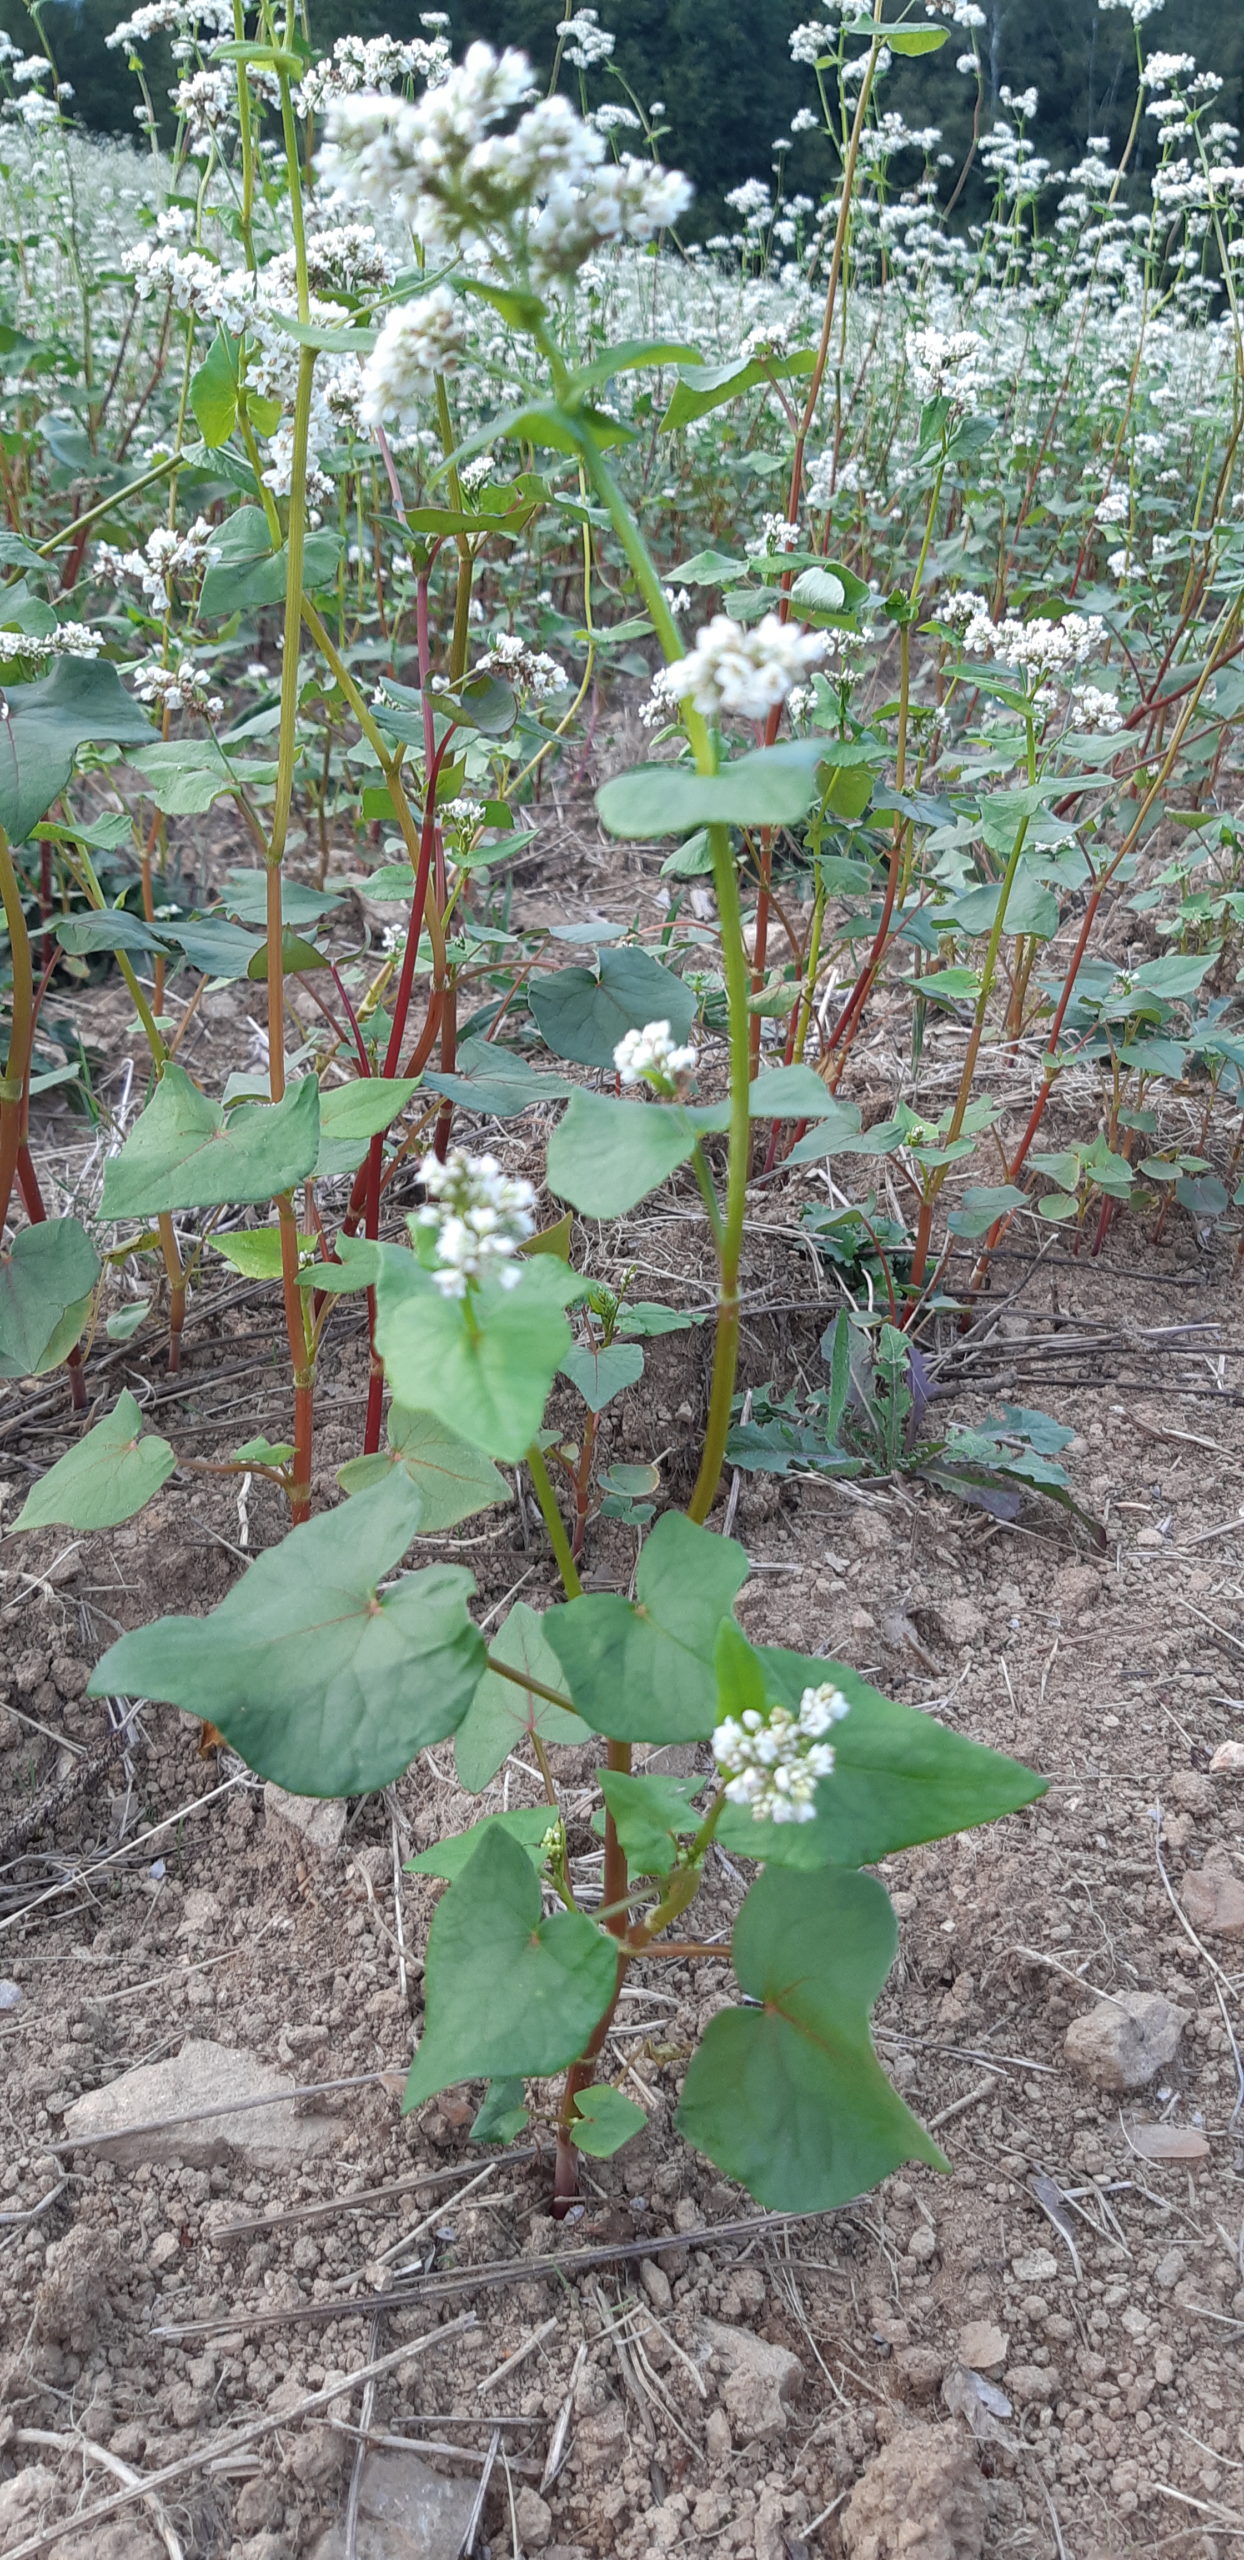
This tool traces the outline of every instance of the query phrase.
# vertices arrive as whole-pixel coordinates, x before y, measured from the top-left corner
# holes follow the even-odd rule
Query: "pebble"
[[[288,2167],[336,2142],[340,2128],[334,2119],[294,2111],[295,2080],[239,2049],[191,2037],[175,2056],[127,2071],[106,2086],[82,2094],[63,2115],[65,2140],[125,2163],[168,2162],[209,2169],[235,2154],[259,2167]],[[257,2098],[279,2098],[282,2102],[213,2116],[202,2111]]]
[[[344,1836],[349,1808],[344,1800],[306,1797],[290,1794],[269,1780],[264,1789],[265,1830],[289,1844],[327,1858],[336,1855]]]
[[[474,2509],[478,2481],[439,2473],[414,2454],[385,2450],[368,2453],[362,2467],[359,2503],[358,2560],[456,2560],[466,2537]],[[346,2546],[344,2526],[338,2522],[318,2537],[311,2549],[310,2560],[343,2560]]]
[[[958,2335],[958,2351],[961,2361],[971,2369],[985,2372],[1004,2363],[1009,2343],[1008,2334],[992,2322],[974,2321],[963,2326]]]
[[[1181,1896],[1186,1913],[1194,1928],[1220,1937],[1244,1938],[1244,1886],[1230,1869],[1224,1866],[1206,1865],[1200,1869],[1186,1871],[1182,1881]]]
[[[1011,2261],[1011,2272],[1016,2281],[1023,2284],[1035,2285],[1049,2282],[1056,2279],[1059,2273],[1058,2261],[1051,2252],[1042,2247]]]
[[[721,2397],[739,2440],[770,2441],[786,2433],[788,2405],[800,2395],[804,2382],[803,2366],[794,2354],[748,2332],[709,2319],[701,2324],[717,2370],[724,2374]]]
[[[1152,1992],[1130,1992],[1098,2005],[1072,2022],[1063,2041],[1067,2060],[1084,2077],[1103,2090],[1137,2089],[1146,2086],[1175,2056],[1189,2012]]]
[[[21,2003],[23,1996],[20,1986],[12,1979],[0,1977],[0,2012],[13,2010]]]

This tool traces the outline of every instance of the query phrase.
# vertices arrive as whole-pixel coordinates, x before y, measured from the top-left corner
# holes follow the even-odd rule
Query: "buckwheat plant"
[[[1195,64],[1148,41],[1154,0],[1123,0],[1137,83],[1125,145],[1094,135],[1058,181],[1038,148],[1040,100],[1004,90],[989,130],[974,0],[869,17],[829,0],[790,37],[808,87],[793,128],[817,192],[790,192],[786,137],[710,239],[590,8],[562,20],[551,84],[513,47],[452,50],[439,12],[409,39],[343,37],[322,60],[271,0],[150,0],[113,32],[137,78],[139,154],[86,142],[50,55],[0,46],[0,205],[12,251],[0,578],[0,871],[9,985],[0,1108],[0,1377],[67,1375],[82,1409],[98,1335],[172,1367],[222,1268],[268,1298],[289,1368],[289,1436],[180,1456],[126,1389],[33,1485],[14,1527],[101,1534],[199,1473],[271,1485],[289,1520],[212,1612],[134,1626],[99,1661],[93,1690],[183,1707],[262,1775],[301,1795],[364,1797],[451,1740],[462,1787],[481,1798],[506,1766],[508,1804],[412,1862],[440,1880],[407,2104],[473,2083],[479,2140],[547,2128],[556,2211],[571,2206],[580,2154],[614,2152],[647,2122],[610,2037],[633,1969],[730,1962],[737,1987],[694,2048],[648,2066],[683,2135],[767,2206],[820,2211],[938,2148],[882,2074],[868,2025],[897,1941],[879,1862],[1032,1802],[1041,1780],[818,1653],[751,1643],[738,1619],[750,1560],[719,1507],[737,1393],[747,1219],[778,1194],[831,1207],[858,1156],[887,1157],[894,1218],[843,1192],[889,1367],[986,1289],[999,1240],[1067,1224],[1090,1251],[1142,1200],[1209,1231],[1236,1205],[1244,1051],[1231,976],[1210,976],[1241,924],[1230,761],[1244,650],[1244,531],[1234,482],[1244,404],[1240,143]],[[553,781],[572,790],[616,701],[641,710],[647,757],[595,792],[605,834],[661,851],[660,924],[525,924],[514,895]],[[76,1192],[36,1160],[44,1121],[90,1069],[62,1035],[55,990],[113,965],[132,1002],[140,1067],[105,1061]],[[683,1331],[707,1350],[698,1432],[659,1466],[614,1455],[618,1401],[640,1383],[649,1339]],[[707,1286],[685,1307],[639,1297],[624,1222],[667,1188],[703,1221]],[[485,1615],[452,1532],[534,1498],[529,1596]],[[895,71],[948,44],[976,113],[963,167],[893,104]],[[330,1488],[315,1473],[317,1380],[353,1310],[367,1355],[352,1450]],[[233,984],[245,1043],[228,1080],[199,1078],[204,995]],[[862,1042],[895,1066],[888,1112],[865,1131],[855,1092]],[[211,898],[197,891],[204,818],[218,809],[237,854]],[[156,36],[172,46],[174,143],[161,149],[148,70]],[[599,1759],[598,1848],[566,1822],[588,1744]]]

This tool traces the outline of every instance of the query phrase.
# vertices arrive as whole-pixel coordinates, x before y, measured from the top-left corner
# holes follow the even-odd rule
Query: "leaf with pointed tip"
[[[590,1740],[590,1729],[579,1717],[490,1668],[485,1670],[454,1739],[457,1774],[464,1789],[478,1795],[491,1781],[510,1753],[533,1734],[555,1744],[572,1745]],[[490,1657],[554,1692],[562,1688],[562,1670],[545,1634],[546,1618],[521,1600],[512,1607],[489,1648]]]
[[[459,1438],[441,1420],[427,1412],[413,1412],[395,1402],[388,1415],[389,1451],[348,1461],[337,1473],[343,1491],[353,1494],[382,1479],[392,1466],[401,1466],[421,1495],[420,1535],[441,1534],[482,1511],[514,1499],[509,1483],[488,1457]]]
[[[625,1101],[581,1090],[574,1093],[549,1141],[547,1156],[548,1187],[586,1215],[608,1220],[624,1215],[691,1157],[701,1132],[685,1107],[677,1102]]]
[[[833,753],[823,738],[815,738],[756,749],[723,765],[715,775],[701,775],[689,766],[648,765],[613,777],[597,789],[596,805],[606,832],[622,838],[646,839],[684,833],[693,828],[715,824],[736,826],[792,824],[803,818],[818,796],[817,766]]]
[[[486,2095],[469,2130],[469,2141],[506,2144],[516,2139],[528,2123],[529,2114],[524,2097],[524,2083],[519,2075],[489,2081]]]
[[[277,1105],[241,1105],[228,1114],[195,1085],[184,1069],[171,1061],[118,1154],[109,1160],[104,1175],[101,1215],[120,1220],[212,1205],[266,1202],[306,1178],[314,1169],[319,1143],[319,1092],[313,1075],[296,1081]]]
[[[0,722],[0,823],[14,845],[23,842],[69,781],[79,747],[88,742],[149,743],[154,734],[149,716],[125,689],[112,662],[63,656],[55,660],[49,673],[32,682],[7,687],[5,717]]]
[[[570,2127],[570,2139],[574,2147],[592,2157],[603,2158],[612,2156],[646,2127],[648,2119],[642,2107],[610,2084],[599,2084],[577,2092],[575,2100],[575,2115]]]
[[[46,1220],[17,1232],[10,1255],[0,1255],[0,1377],[18,1378],[43,1375],[60,1364],[76,1343],[83,1329],[101,1264],[93,1243],[76,1218]]]
[[[600,949],[595,969],[574,968],[530,979],[528,1001],[545,1043],[555,1055],[584,1064],[612,1070],[616,1047],[625,1034],[659,1020],[667,1021],[674,1041],[685,1041],[696,1016],[695,992],[645,951],[628,946]]]
[[[404,1107],[419,1083],[417,1077],[391,1078],[356,1078],[344,1085],[320,1090],[320,1144],[315,1169],[317,1178],[323,1179],[352,1172],[364,1161],[371,1139],[386,1130]]]
[[[619,1344],[591,1347],[574,1345],[561,1362],[560,1373],[574,1386],[593,1415],[599,1415],[611,1401],[637,1382],[643,1373],[644,1357],[640,1344]]]
[[[892,1963],[898,1935],[890,1901],[875,1878],[832,1867],[810,1876],[768,1866],[750,1889],[735,1924],[732,1958],[741,1991],[757,2006],[726,2009],[713,2017],[686,2076],[676,2123],[687,2139],[767,2208],[811,2213],[846,2203],[910,2158],[945,2170],[945,2158],[884,2075],[872,2047],[868,2016]]]
[[[543,1920],[540,1882],[526,1850],[491,1826],[457,1881],[446,1888],[430,1927],[425,1976],[425,2026],[408,2079],[404,2102],[407,2110],[462,2079],[552,2075],[580,2055],[614,1993],[618,1962],[616,1944],[582,1913],[563,1911]]]
[[[670,1742],[707,1737],[718,1720],[714,1653],[718,1632],[748,1574],[747,1558],[741,1546],[670,1511],[657,1522],[643,1548],[637,1570],[635,1603],[613,1594],[585,1595],[546,1613],[545,1626],[574,1705],[594,1731],[619,1739]]]
[[[485,1647],[465,1607],[474,1582],[464,1568],[438,1565],[404,1575],[382,1591],[378,1587],[403,1558],[419,1526],[419,1496],[407,1477],[395,1470],[385,1483],[292,1530],[250,1566],[222,1603],[204,1617],[169,1616],[120,1639],[96,1667],[90,1694],[142,1695],[183,1707],[215,1724],[250,1766],[296,1795],[339,1797],[376,1791],[400,1775],[420,1750],[451,1733],[465,1712],[479,1679]]]
[[[542,1863],[541,1844],[557,1818],[547,1803],[513,1809],[487,1817],[461,1833],[450,1836],[405,1862],[407,1873],[420,1873],[453,1882],[462,1872],[483,1837],[495,1829],[501,1829],[527,1853],[538,1871]]]
[[[900,1849],[957,1832],[1017,1810],[1045,1792],[1046,1782],[1026,1767],[944,1726],[931,1714],[887,1698],[843,1664],[772,1647],[760,1647],[766,1698],[797,1713],[804,1690],[830,1681],[849,1702],[849,1714],[833,1728],[834,1770],[816,1789],[816,1820],[795,1825],[755,1821],[745,1807],[726,1806],[717,1835],[733,1853],[800,1868],[870,1865]]]
[[[49,1469],[32,1490],[13,1524],[13,1532],[61,1524],[86,1532],[118,1524],[134,1516],[173,1473],[177,1460],[169,1442],[155,1434],[142,1434],[142,1413],[133,1395],[125,1389],[111,1412]]]
[[[699,1830],[702,1817],[692,1809],[691,1798],[703,1791],[706,1781],[703,1775],[681,1780],[658,1773],[631,1774],[602,1769],[596,1774],[631,1873],[665,1875],[675,1866],[680,1840]]]
[[[378,1252],[375,1340],[395,1399],[434,1414],[491,1457],[512,1463],[522,1459],[541,1425],[548,1392],[571,1340],[562,1306],[583,1287],[579,1277],[551,1256],[520,1259],[512,1288],[487,1280],[472,1292],[471,1304],[444,1295],[410,1252],[385,1245]]]

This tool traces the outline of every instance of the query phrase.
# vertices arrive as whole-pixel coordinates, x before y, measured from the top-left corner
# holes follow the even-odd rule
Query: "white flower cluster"
[[[614,1066],[622,1085],[635,1085],[643,1081],[650,1082],[658,1092],[672,1090],[679,1078],[692,1072],[697,1062],[697,1051],[693,1045],[679,1046],[673,1041],[669,1020],[657,1020],[627,1032],[614,1048]]]
[[[1000,103],[1006,107],[1020,120],[1030,120],[1036,113],[1040,95],[1034,85],[1021,92],[1012,91],[1005,83],[999,89]]]
[[[542,699],[563,689],[568,681],[564,668],[548,654],[533,649],[516,634],[502,634],[495,639],[486,655],[478,663],[476,673],[495,671],[536,698]]]
[[[1098,7],[1104,11],[1120,8],[1129,15],[1134,25],[1138,27],[1144,23],[1164,5],[1164,0],[1098,0]]]
[[[301,111],[320,113],[334,101],[347,96],[387,89],[406,79],[419,78],[431,85],[445,76],[452,58],[446,38],[438,34],[404,43],[390,36],[365,39],[349,34],[337,40],[330,54],[307,73],[297,94]]]
[[[116,25],[104,39],[108,49],[124,48],[135,52],[155,34],[166,33],[172,38],[171,48],[174,60],[186,60],[199,48],[234,34],[234,15],[232,0],[144,0],[144,4]]]
[[[712,1748],[730,1802],[746,1806],[755,1819],[785,1823],[815,1820],[817,1782],[833,1773],[835,1762],[834,1746],[823,1738],[849,1713],[849,1701],[829,1683],[804,1689],[796,1716],[779,1704],[764,1713],[748,1708],[740,1718],[728,1718],[713,1731]]]
[[[742,339],[739,351],[740,362],[781,360],[789,352],[794,322],[792,317],[772,319],[754,326]]]
[[[388,312],[374,348],[364,364],[357,412],[363,425],[380,428],[394,422],[408,429],[420,402],[431,396],[437,379],[456,372],[467,351],[467,337],[460,300],[445,285]]]
[[[802,533],[799,524],[788,520],[776,513],[767,512],[762,515],[760,536],[747,545],[749,556],[762,560],[797,550],[802,542]]]
[[[987,352],[984,339],[972,331],[942,332],[934,327],[911,332],[907,339],[907,355],[915,391],[922,401],[943,397],[949,398],[957,409],[970,410],[988,387],[984,362]]]
[[[522,217],[537,268],[547,276],[573,272],[595,249],[611,241],[646,242],[678,218],[690,201],[690,187],[681,176],[627,154],[610,163],[604,136],[559,95],[531,101],[531,69],[525,54],[476,42],[457,66],[413,103],[367,94],[330,106],[321,170],[341,195],[399,213],[428,248],[440,256],[472,238],[504,232]],[[496,130],[519,107],[524,110],[508,133]]]
[[[567,39],[564,49],[566,59],[577,68],[587,70],[608,59],[615,50],[615,36],[600,26],[596,8],[586,6],[578,9],[560,22],[557,33]]]
[[[751,628],[738,624],[722,613],[700,631],[694,649],[659,672],[652,687],[654,709],[668,711],[671,701],[689,701],[707,719],[714,720],[724,714],[760,721],[787,696],[825,652],[824,637],[769,613]]]
[[[1010,616],[996,623],[980,600],[961,637],[965,654],[993,659],[1039,676],[1062,673],[1081,665],[1105,646],[1105,626],[1100,616],[1071,613],[1055,619],[1035,619],[1026,623]]]
[[[206,519],[199,517],[182,534],[166,527],[156,528],[148,537],[143,551],[123,552],[107,542],[100,542],[95,549],[94,566],[96,576],[119,581],[132,581],[141,587],[149,611],[160,614],[174,599],[175,583],[196,577],[206,565],[215,536]]]
[[[58,625],[53,633],[36,636],[8,628],[0,629],[0,653],[7,658],[19,658],[25,662],[47,664],[53,657],[64,656],[87,659],[98,658],[102,647],[102,635],[81,622],[68,621]]]
[[[485,1278],[495,1278],[503,1289],[514,1288],[521,1276],[512,1258],[534,1230],[535,1189],[525,1179],[508,1177],[491,1154],[472,1159],[461,1149],[451,1149],[444,1163],[430,1153],[419,1167],[419,1177],[429,1198],[416,1214],[415,1223],[435,1236],[438,1265],[432,1276],[446,1297],[460,1299]]]
[[[211,691],[210,680],[188,656],[180,656],[169,665],[156,658],[140,663],[133,671],[133,688],[137,699],[158,705],[163,710],[185,710],[199,713],[210,720],[220,720],[224,711],[223,699]]]
[[[793,61],[814,68],[828,57],[832,44],[831,30],[822,22],[806,21],[796,25],[789,36],[789,50]]]
[[[1104,690],[1090,684],[1075,685],[1071,690],[1071,708],[1074,725],[1082,731],[1109,734],[1120,731],[1124,724],[1117,693]]]
[[[1147,87],[1168,88],[1175,80],[1196,72],[1196,60],[1192,55],[1155,51],[1146,61],[1139,75],[1140,84]]]
[[[926,13],[946,15],[953,24],[967,31],[976,32],[987,24],[986,12],[976,5],[976,0],[925,0]]]
[[[1130,500],[1125,490],[1109,491],[1099,502],[1094,511],[1094,523],[1101,527],[1127,522],[1130,512]]]
[[[937,619],[959,637],[982,616],[988,617],[988,603],[986,598],[976,591],[963,590],[940,597],[935,609]]]

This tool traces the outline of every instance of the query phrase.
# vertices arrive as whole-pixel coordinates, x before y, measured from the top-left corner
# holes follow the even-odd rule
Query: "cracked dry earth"
[[[647,2133],[585,2176],[582,2211],[555,2227],[540,2158],[471,2148],[472,2095],[401,2116],[400,2088],[421,2017],[421,1949],[439,1888],[402,1859],[502,1802],[535,1801],[537,1774],[512,1761],[484,1801],[463,1795],[446,1745],[387,1797],[303,1820],[171,1710],[145,1707],[124,1730],[83,1690],[111,1636],[164,1608],[210,1608],[283,1524],[271,1490],[180,1474],[133,1523],[96,1538],[33,1534],[0,1555],[0,2553],[85,2560],[450,2560],[467,2547],[494,2560],[641,2560],[662,2551],[776,2560],[1211,2558],[1244,2531],[1244,2118],[1236,2041],[1244,1963],[1244,1523],[1239,1480],[1239,1310],[1227,1242],[1144,1244],[1136,1221],[1081,1263],[1054,1236],[1035,1269],[1010,1262],[951,1409],[970,1422],[1005,1395],[1070,1425],[1075,1495],[1106,1527],[1103,1554],[1051,1508],[1007,1528],[929,1491],[742,1479],[734,1524],[754,1567],[739,1608],[748,1634],[846,1659],[890,1692],[1039,1767],[1050,1790],[1024,1815],[886,1862],[902,1943],[877,2019],[884,2060],[953,2160],[949,2179],[917,2167],[842,2212],[791,2222],[764,2216],[671,2133],[680,2081],[698,2026],[730,1993],[724,1966],[652,1964],[622,2004],[608,2065],[649,2114]],[[263,1291],[226,1285],[192,1300],[185,1378],[168,1388],[154,1350],[107,1353],[106,1392],[133,1383],[183,1455],[224,1457],[245,1432],[283,1430],[287,1391]],[[745,1383],[811,1377],[831,1301],[794,1229],[816,1174],[785,1176],[747,1232]],[[706,1344],[698,1331],[649,1344],[646,1374],[603,1418],[605,1457],[668,1458],[670,1499],[704,1399]],[[594,1271],[680,1305],[706,1302],[688,1197],[675,1185],[619,1227],[582,1237]],[[472,1567],[485,1611],[556,1596],[538,1532],[512,1504],[431,1545]],[[366,1347],[343,1301],[317,1411],[317,1500],[356,1445]],[[10,1507],[70,1438],[58,1387],[41,1381],[0,1405],[0,1468]],[[231,990],[201,1006],[195,1072],[236,1064],[246,1006]],[[562,1754],[579,1875],[591,1859],[589,1754]],[[602,1522],[589,1558],[597,1587],[627,1587],[634,1539]],[[722,1861],[712,1871],[704,1934],[727,1931],[745,1879]],[[100,2106],[127,2112],[125,2145],[101,2143]],[[536,1173],[512,1124],[487,1142]]]

